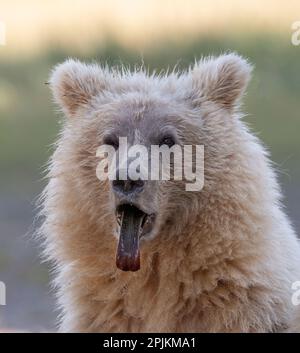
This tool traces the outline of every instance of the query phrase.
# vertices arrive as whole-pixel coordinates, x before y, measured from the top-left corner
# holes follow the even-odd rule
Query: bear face
[[[229,54],[214,58],[208,58],[197,63],[186,72],[179,74],[174,73],[168,76],[150,76],[141,70],[133,73],[83,64],[77,61],[69,60],[55,68],[51,78],[51,86],[55,100],[67,117],[55,158],[61,160],[61,168],[64,173],[71,174],[78,203],[91,212],[91,217],[106,215],[110,220],[112,227],[111,233],[118,238],[117,265],[122,270],[137,271],[140,267],[140,244],[159,236],[163,233],[178,234],[190,223],[196,222],[198,214],[205,205],[205,201],[217,194],[222,186],[222,193],[226,195],[226,184],[232,188],[230,177],[235,177],[241,167],[236,147],[243,139],[243,131],[238,114],[239,101],[244,92],[250,77],[251,67],[245,60],[234,54]],[[142,181],[98,180],[96,173],[98,163],[97,150],[99,146],[109,145],[117,151],[119,147],[119,138],[126,138],[128,148],[138,144],[146,147],[148,152],[153,145],[181,146],[192,145],[203,145],[205,149],[204,162],[204,188],[198,192],[186,191],[186,180],[150,180]]]

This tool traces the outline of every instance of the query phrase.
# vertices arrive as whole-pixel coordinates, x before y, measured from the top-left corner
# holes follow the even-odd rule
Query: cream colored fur
[[[292,283],[300,278],[300,246],[280,203],[280,191],[268,155],[256,137],[251,134],[241,118],[239,103],[250,77],[251,67],[245,60],[233,53],[215,58],[207,58],[197,63],[187,72],[150,76],[141,69],[131,73],[124,69],[111,69],[70,60],[56,67],[51,78],[51,86],[55,100],[66,116],[49,169],[49,183],[43,194],[43,214],[45,218],[41,231],[45,240],[45,255],[53,262],[58,301],[61,308],[61,331],[102,332],[111,331],[128,332],[268,332],[295,329],[291,325],[298,308],[292,305]],[[138,121],[148,120],[154,126],[172,125],[177,131],[183,144],[205,144],[205,184],[202,192],[185,192],[180,183],[161,182],[151,202],[159,211],[156,235],[141,245],[141,269],[137,272],[121,272],[115,266],[116,239],[113,234],[116,226],[109,182],[99,182],[96,176],[96,149],[102,142],[103,132],[133,117]]]

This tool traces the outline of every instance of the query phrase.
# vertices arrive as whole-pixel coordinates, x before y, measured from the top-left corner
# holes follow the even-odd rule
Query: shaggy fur
[[[239,103],[249,81],[251,67],[245,60],[232,53],[215,58],[208,58],[197,63],[186,72],[150,76],[141,69],[131,73],[124,69],[118,70],[69,60],[54,69],[51,79],[51,86],[55,100],[67,117],[64,123],[49,169],[49,183],[43,194],[43,214],[45,218],[41,231],[45,239],[45,254],[54,263],[58,302],[62,310],[60,331],[103,332],[109,331],[126,332],[270,332],[289,329],[296,309],[291,302],[291,284],[300,278],[300,248],[295,234],[280,205],[280,191],[268,155],[256,137],[251,134],[241,119]],[[113,207],[111,186],[108,181],[99,181],[96,176],[97,159],[96,150],[103,142],[104,132],[118,128],[121,135],[129,136],[137,129],[139,138],[146,143],[146,133],[155,134],[166,126],[172,126],[182,144],[203,144],[205,148],[205,185],[201,192],[186,192],[181,182],[167,181],[158,182],[147,205],[158,211],[155,234],[141,244],[141,269],[136,272],[124,272],[116,269],[115,256],[117,240],[115,236],[116,221]]]

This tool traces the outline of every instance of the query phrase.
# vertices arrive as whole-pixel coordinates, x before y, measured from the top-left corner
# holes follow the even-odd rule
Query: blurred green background
[[[215,23],[204,30],[193,16],[193,12],[200,11],[200,17],[208,23],[208,18],[220,17],[218,1],[204,2],[211,11],[209,15],[192,0],[189,7],[188,2],[174,1],[175,17],[185,16],[185,23],[196,23],[191,27],[176,27],[172,20],[172,27],[165,36],[165,22],[161,29],[157,28],[164,20],[162,16],[152,25],[156,32],[143,33],[135,39],[134,35],[142,28],[141,13],[154,15],[163,6],[169,6],[163,14],[173,12],[172,4],[168,1],[163,5],[154,0],[157,8],[147,8],[148,0],[138,13],[134,13],[125,24],[118,26],[117,31],[122,32],[122,28],[139,18],[139,27],[133,27],[123,38],[101,28],[101,37],[97,26],[84,35],[84,44],[78,39],[70,44],[67,39],[74,28],[76,37],[85,27],[78,28],[76,17],[68,25],[68,34],[64,43],[64,31],[55,27],[55,19],[62,10],[54,7],[51,26],[42,28],[41,36],[55,28],[58,36],[48,36],[44,43],[41,38],[32,34],[39,30],[38,26],[27,34],[33,40],[26,47],[23,36],[19,47],[17,31],[10,48],[9,33],[12,28],[7,27],[7,44],[0,47],[0,279],[7,285],[7,306],[0,306],[0,329],[12,328],[43,331],[54,329],[55,316],[53,296],[50,292],[48,271],[45,265],[40,264],[38,244],[30,239],[33,229],[33,222],[36,211],[34,203],[45,184],[43,170],[52,150],[51,144],[55,141],[59,127],[59,118],[52,103],[49,88],[45,83],[53,66],[71,56],[87,61],[94,60],[111,65],[122,63],[133,65],[142,63],[150,69],[165,69],[176,65],[180,68],[185,68],[202,56],[234,51],[248,58],[255,66],[253,77],[244,103],[245,120],[270,150],[284,193],[283,201],[296,229],[300,233],[299,211],[300,199],[300,119],[299,115],[300,63],[300,48],[291,44],[291,25],[294,15],[300,7],[291,2],[289,9],[282,3],[275,1],[278,11],[252,23],[243,23],[241,15],[255,12],[247,0],[231,13],[215,29]],[[7,5],[8,22],[23,11],[18,2],[13,1],[15,8]],[[37,9],[37,2],[30,0],[33,11],[39,19],[45,11],[41,3]],[[120,16],[121,8],[101,13],[102,18]],[[98,9],[92,0],[85,3],[76,2],[79,9],[88,3]],[[135,1],[125,0],[128,6],[138,5]],[[233,6],[234,1],[229,1],[227,6]],[[119,1],[113,1],[115,6],[120,5]],[[68,1],[63,1],[64,5],[68,7]],[[261,15],[261,9],[255,2]],[[32,18],[27,16],[27,22]],[[273,15],[275,24],[271,21]],[[92,40],[88,42],[89,34]]]

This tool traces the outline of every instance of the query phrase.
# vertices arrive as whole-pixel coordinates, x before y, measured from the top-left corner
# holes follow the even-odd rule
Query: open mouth
[[[155,214],[147,214],[137,207],[130,204],[122,204],[117,207],[116,211],[116,215],[119,226],[119,239],[116,258],[116,264],[118,268],[124,271],[136,271],[140,269],[140,251],[139,246],[140,238],[152,231],[155,218]]]

